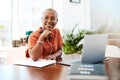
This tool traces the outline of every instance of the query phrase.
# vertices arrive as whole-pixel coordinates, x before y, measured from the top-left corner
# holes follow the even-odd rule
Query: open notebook
[[[56,63],[56,61],[54,60],[50,60],[40,59],[36,61],[34,61],[30,58],[20,61],[18,61],[12,64],[24,66],[27,66],[40,67],[40,68],[43,67]]]

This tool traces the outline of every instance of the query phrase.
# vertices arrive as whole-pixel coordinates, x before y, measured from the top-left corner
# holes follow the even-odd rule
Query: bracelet
[[[45,44],[44,43],[43,41],[37,41],[37,43],[41,44]]]

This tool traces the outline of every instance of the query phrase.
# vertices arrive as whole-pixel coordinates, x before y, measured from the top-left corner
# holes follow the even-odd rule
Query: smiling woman
[[[54,59],[61,58],[62,52],[63,41],[59,30],[56,26],[56,25],[58,21],[58,13],[53,9],[51,8],[47,8],[49,9],[46,9],[43,13],[41,18],[42,26],[38,28],[38,30],[33,32],[29,37],[28,42],[28,49],[26,51],[26,57],[29,57],[36,61],[36,60],[41,59]]]

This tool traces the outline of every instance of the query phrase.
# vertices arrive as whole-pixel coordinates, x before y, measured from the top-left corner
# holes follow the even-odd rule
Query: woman
[[[55,28],[56,23],[57,25],[58,20],[58,16],[57,12],[53,9],[49,8],[50,9],[47,9],[44,11],[41,19],[42,23],[42,27],[41,27],[36,31],[32,33],[29,37],[28,42],[28,49],[26,51],[26,57],[28,57],[33,58],[31,59],[35,61],[41,58],[42,59],[55,59],[61,57],[62,53],[62,48],[63,42],[59,29]]]

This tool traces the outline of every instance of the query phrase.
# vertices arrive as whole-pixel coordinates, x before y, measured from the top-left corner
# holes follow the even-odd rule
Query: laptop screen
[[[83,48],[82,59],[82,63],[88,63],[93,64],[94,63],[98,63],[104,60],[105,56],[106,47],[107,41],[107,36],[109,35],[105,34],[93,34],[91,35],[85,35],[84,40]]]

